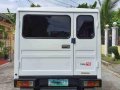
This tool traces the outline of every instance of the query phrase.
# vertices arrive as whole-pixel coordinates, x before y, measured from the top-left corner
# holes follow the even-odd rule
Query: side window
[[[95,33],[94,30],[94,20],[93,16],[87,15],[81,15],[77,17],[77,27],[76,25],[77,29],[76,27],[77,33],[76,31],[77,38],[82,39],[90,39],[94,38]]]
[[[25,15],[23,18],[23,25],[22,34],[24,38],[43,38],[48,39],[52,38],[56,39],[56,38],[60,39],[64,38],[65,39],[69,38],[71,34],[71,18],[69,16],[65,15]]]

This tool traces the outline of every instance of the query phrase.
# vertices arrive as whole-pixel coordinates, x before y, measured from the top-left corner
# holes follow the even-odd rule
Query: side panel
[[[19,63],[20,59],[19,56],[20,58],[19,54],[20,56],[19,52],[20,48],[19,44],[20,46],[19,34],[20,32],[19,31],[20,25],[19,27],[20,19],[19,21],[20,17],[19,14],[21,13],[17,12],[16,17],[16,24],[15,37],[15,41],[14,45],[15,43],[14,48],[14,79],[18,79],[19,75],[18,77],[19,73]]]
[[[102,68],[101,63],[101,33],[100,20],[100,11],[98,14],[98,23],[97,30],[98,28],[97,32],[98,36],[97,34],[97,52],[98,50],[97,57],[98,64],[97,71],[97,78],[100,79],[102,78],[101,73],[101,66]]]
[[[73,75],[73,44],[71,44],[71,37],[73,37],[72,32],[73,34],[73,29],[72,31],[73,26],[72,23],[71,24],[71,34],[70,38],[66,39],[44,39],[26,38],[22,37],[23,17],[27,13],[27,14],[40,15],[67,15],[71,18],[71,23],[73,20],[73,14],[71,13],[50,13],[30,12],[21,12],[20,15],[20,21],[21,19],[20,28],[20,34],[19,32],[20,38],[20,64],[19,75],[22,76],[29,76],[48,75]],[[71,47],[69,48],[62,48],[62,45],[68,45]]]
[[[76,44],[74,46],[74,75],[97,75],[97,55],[99,51],[97,50],[98,46],[97,48],[97,42],[98,28],[97,30],[98,22],[97,13],[75,13],[74,16],[74,36],[76,39]],[[92,38],[88,38],[84,37],[84,35],[80,35],[82,36],[81,37],[83,36],[83,38],[79,38],[78,39],[77,34],[81,33],[79,32],[77,32],[77,25],[79,25],[79,23],[81,28],[79,29],[80,32],[81,30],[82,27],[83,31],[85,31],[86,34],[85,35],[86,35],[87,34],[85,30],[87,29],[89,30],[91,29],[88,29],[91,24],[91,22],[87,22],[87,16],[91,18],[93,18],[94,22],[93,20],[94,24],[93,23],[94,33]],[[78,20],[82,20],[78,22],[77,20],[80,16],[82,18]],[[84,21],[85,19],[86,21]],[[85,27],[84,25],[85,23]]]

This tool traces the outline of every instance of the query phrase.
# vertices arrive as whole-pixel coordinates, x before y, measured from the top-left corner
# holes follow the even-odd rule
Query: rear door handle
[[[76,44],[76,38],[72,38],[71,41],[71,43]]]
[[[61,46],[63,47],[61,48],[65,49],[69,49],[70,47],[70,45],[65,44]]]

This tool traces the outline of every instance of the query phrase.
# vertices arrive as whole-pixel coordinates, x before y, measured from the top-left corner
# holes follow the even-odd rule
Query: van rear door
[[[95,75],[97,74],[96,70],[97,62],[96,58],[97,54],[96,47],[97,49],[96,45],[97,31],[98,20],[97,17],[97,13],[75,13],[74,16],[74,38],[76,39],[76,43],[74,45],[74,75]]]
[[[71,13],[48,13],[42,12],[44,13],[36,12],[27,12],[27,15],[25,11],[20,13],[20,55],[20,65],[19,74],[20,76],[27,75],[25,76],[44,75],[73,75],[73,44],[71,43],[71,39],[73,36],[73,24],[70,22],[73,22],[73,14]]]

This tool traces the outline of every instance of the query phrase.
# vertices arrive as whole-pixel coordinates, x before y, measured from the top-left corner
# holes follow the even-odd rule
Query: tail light
[[[34,81],[28,80],[16,80],[15,83],[15,87],[22,88],[29,88],[34,87]]]
[[[89,81],[84,81],[84,87],[100,87],[101,85],[101,81],[99,80],[87,80]]]

